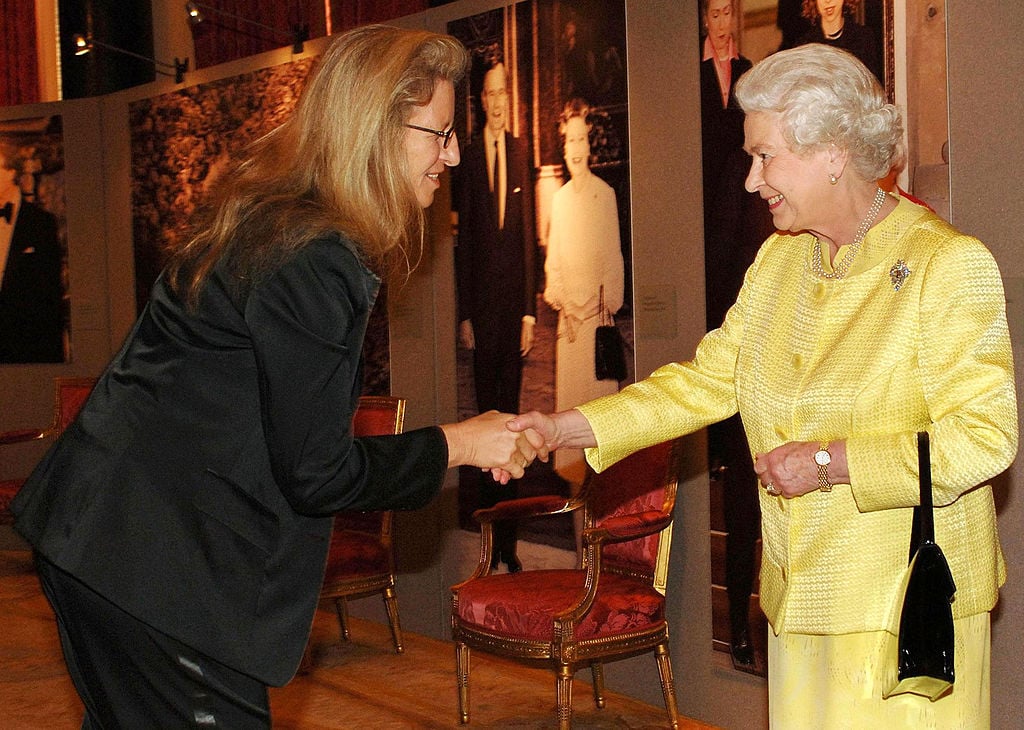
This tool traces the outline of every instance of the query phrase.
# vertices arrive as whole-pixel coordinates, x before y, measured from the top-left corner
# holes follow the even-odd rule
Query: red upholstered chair
[[[571,695],[573,676],[580,667],[591,666],[595,704],[604,708],[602,663],[652,650],[656,655],[666,708],[672,728],[677,726],[677,711],[669,653],[664,591],[681,452],[672,441],[635,453],[600,474],[591,473],[579,494],[571,498],[544,496],[510,500],[473,514],[481,525],[481,551],[479,564],[471,578],[453,587],[452,626],[455,644],[460,722],[469,723],[470,648],[527,661],[541,661],[550,665],[556,673],[557,725],[563,730],[571,726]],[[568,512],[584,509],[581,564],[577,569],[529,570],[511,574],[491,574],[492,525],[496,520],[531,518]]]
[[[341,512],[336,515],[321,598],[333,599],[343,639],[348,641],[347,600],[381,593],[384,599],[396,652],[400,654],[404,651],[395,590],[395,567],[392,540],[392,512]],[[406,399],[389,396],[362,396],[353,419],[353,431],[356,436],[384,435],[401,433],[403,429]],[[308,650],[304,662],[307,667],[311,660]]]
[[[0,447],[39,440],[57,438],[74,419],[95,385],[96,380],[92,378],[79,378],[59,377],[54,379],[55,396],[52,422],[42,429],[23,429],[0,433]],[[24,482],[24,478],[0,480],[0,524],[10,524],[14,521],[9,506]]]

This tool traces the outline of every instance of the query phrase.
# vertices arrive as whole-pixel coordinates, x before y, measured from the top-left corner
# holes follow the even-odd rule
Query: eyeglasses
[[[445,131],[441,131],[429,128],[411,124],[406,124],[405,126],[412,129],[429,133],[441,138],[442,142],[442,148],[446,150],[449,146],[451,141],[455,136],[455,129],[454,125]]]

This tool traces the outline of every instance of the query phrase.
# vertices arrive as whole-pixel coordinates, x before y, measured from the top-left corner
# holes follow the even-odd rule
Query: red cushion
[[[578,570],[538,570],[509,574],[491,575],[468,583],[459,591],[458,618],[464,623],[506,636],[545,641],[554,640],[553,617],[576,603],[583,596],[585,572]],[[574,629],[576,639],[597,638],[645,628],[664,621],[664,597],[650,586],[634,578],[611,574],[601,574],[597,596],[590,610]]]
[[[388,553],[377,537],[356,531],[336,530],[332,537],[325,579],[325,583],[357,576],[366,576],[390,572],[390,562]]]

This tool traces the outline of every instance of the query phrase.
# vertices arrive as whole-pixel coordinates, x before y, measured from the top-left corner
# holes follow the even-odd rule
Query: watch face
[[[814,455],[814,459],[817,464],[822,466],[830,464],[831,460],[831,456],[829,452],[824,450],[818,450]]]

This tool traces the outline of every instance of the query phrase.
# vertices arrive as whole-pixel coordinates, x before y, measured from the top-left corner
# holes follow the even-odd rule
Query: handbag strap
[[[912,559],[918,548],[925,543],[935,543],[934,531],[932,485],[930,463],[930,440],[927,430],[917,433],[920,492],[920,505],[914,508],[914,518],[910,546],[910,559]]]
[[[606,309],[604,303],[603,289],[604,288],[602,283],[599,288],[599,325],[614,325],[614,320]]]

